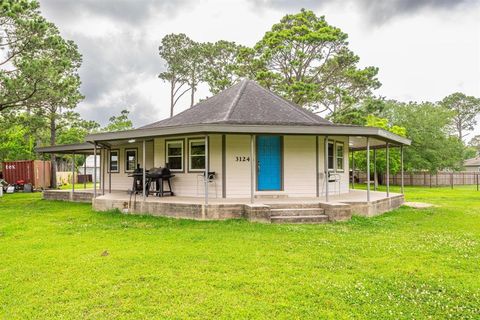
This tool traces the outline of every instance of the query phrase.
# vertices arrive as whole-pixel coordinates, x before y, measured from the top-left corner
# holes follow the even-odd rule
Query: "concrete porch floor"
[[[325,202],[325,197],[303,197],[255,198],[252,204],[249,198],[210,198],[207,207],[203,197],[186,197],[182,196],[164,197],[149,196],[143,199],[142,195],[131,196],[125,191],[114,191],[103,195],[98,191],[97,198],[93,199],[93,189],[80,189],[73,193],[69,190],[46,190],[43,195],[44,199],[83,202],[91,202],[94,210],[103,211],[118,209],[124,213],[139,214],[149,214],[153,215],[206,220],[216,220],[236,218],[245,218],[249,220],[271,222],[274,216],[282,213],[304,217],[311,215],[316,217],[325,216],[328,221],[348,220],[354,214],[366,216],[375,216],[399,207],[404,201],[403,194],[390,193],[390,197],[387,197],[385,192],[370,191],[370,202],[366,201],[366,190],[350,190],[349,193],[330,195],[329,202]],[[308,222],[308,218],[303,220]]]

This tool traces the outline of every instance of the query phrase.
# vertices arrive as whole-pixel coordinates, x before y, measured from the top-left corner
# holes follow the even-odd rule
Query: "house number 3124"
[[[236,162],[248,162],[250,161],[250,157],[240,156],[236,156],[235,159]]]

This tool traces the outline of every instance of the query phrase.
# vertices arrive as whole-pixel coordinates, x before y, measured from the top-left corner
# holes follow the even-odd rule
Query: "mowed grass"
[[[40,319],[53,318],[72,319],[205,318],[356,319],[480,319],[480,194],[471,187],[451,189],[406,188],[407,200],[433,203],[439,207],[419,210],[403,207],[393,212],[374,218],[355,217],[351,222],[323,225],[269,225],[239,221],[207,222],[125,215],[116,212],[100,213],[91,211],[90,205],[40,200],[40,194],[13,194],[0,198],[0,319]]]

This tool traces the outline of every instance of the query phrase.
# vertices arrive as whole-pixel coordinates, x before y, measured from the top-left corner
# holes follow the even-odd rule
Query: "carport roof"
[[[35,148],[35,152],[42,153],[69,154],[94,154],[94,144],[87,142],[85,143],[71,144],[57,145],[53,146],[37,147]],[[97,145],[97,149],[99,148]]]

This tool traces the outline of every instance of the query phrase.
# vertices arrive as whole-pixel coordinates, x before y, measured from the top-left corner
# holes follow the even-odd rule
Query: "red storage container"
[[[32,184],[34,189],[39,189],[43,187],[47,188],[50,187],[51,173],[51,166],[50,161],[45,161],[45,166],[43,161],[39,160],[21,160],[17,161],[4,162],[2,163],[3,179],[10,184],[14,184],[22,180],[26,184]],[[45,183],[43,180],[45,176]],[[43,173],[45,168],[45,174]]]

